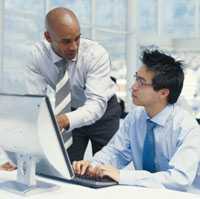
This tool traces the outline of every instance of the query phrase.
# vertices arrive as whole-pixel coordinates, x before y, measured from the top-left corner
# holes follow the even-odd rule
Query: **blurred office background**
[[[43,37],[45,14],[52,8],[59,6],[64,6],[73,10],[77,15],[80,21],[82,32],[82,37],[84,37],[99,41],[110,53],[112,64],[112,75],[117,79],[118,87],[118,95],[126,101],[126,106],[127,110],[131,110],[130,88],[133,79],[133,75],[139,66],[139,56],[142,49],[147,46],[153,47],[157,46],[167,51],[177,57],[185,61],[186,65],[185,71],[186,77],[184,88],[182,94],[191,106],[194,114],[198,117],[200,116],[200,18],[200,0],[146,0],[148,1],[140,0],[0,0],[0,61],[1,87],[6,88],[20,92],[23,86],[23,81],[19,81],[15,84],[15,88],[8,87],[9,82],[4,80],[8,78],[14,79],[18,77],[23,78],[23,60],[26,59],[25,54],[29,46]]]

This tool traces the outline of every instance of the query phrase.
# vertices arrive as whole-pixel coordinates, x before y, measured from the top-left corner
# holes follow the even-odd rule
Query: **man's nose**
[[[132,92],[134,90],[137,90],[139,87],[138,83],[136,81],[132,84],[131,88]]]
[[[70,50],[74,50],[74,51],[78,49],[78,46],[76,42],[74,41],[73,41],[70,46]]]

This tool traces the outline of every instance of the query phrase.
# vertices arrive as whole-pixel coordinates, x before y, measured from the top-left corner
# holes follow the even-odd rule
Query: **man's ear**
[[[50,43],[52,42],[51,37],[48,31],[46,31],[45,33],[44,31],[44,36],[46,40]]]
[[[162,89],[159,91],[161,95],[160,94],[161,98],[168,98],[170,92],[169,89]]]

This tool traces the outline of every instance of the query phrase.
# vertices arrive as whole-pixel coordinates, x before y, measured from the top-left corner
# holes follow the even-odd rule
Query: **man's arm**
[[[40,72],[38,67],[36,67],[34,60],[31,60],[35,58],[34,57],[30,55],[30,56],[26,64],[25,65],[25,80],[26,92],[29,94],[46,94],[47,92],[47,84],[45,80],[45,79]]]
[[[169,169],[165,171],[155,172],[157,173],[151,173],[147,171],[141,170],[120,170],[116,165],[112,166],[112,163],[107,165],[99,164],[101,165],[94,165],[97,166],[89,169],[91,174],[103,177],[104,176],[109,176],[120,184],[138,186],[154,188],[167,188],[182,191],[186,191],[193,182],[194,178],[197,176],[199,163],[200,150],[199,149],[200,143],[199,133],[199,129],[194,129],[195,133],[190,133],[174,155],[171,159],[169,163]],[[101,160],[99,162],[103,164],[104,160]],[[98,158],[103,158],[103,155]]]
[[[87,53],[82,67],[84,75],[85,82],[84,89],[86,100],[83,106],[79,107],[74,111],[66,114],[69,120],[70,126],[70,130],[95,123],[98,120],[102,117],[106,110],[108,100],[112,97],[115,92],[115,87],[113,83],[110,79],[110,61],[108,53],[100,46],[96,51]]]
[[[198,173],[199,162],[200,158],[200,131],[198,127],[191,129],[189,133],[184,137],[180,138],[179,147],[178,145],[175,153],[172,157],[169,162],[169,167],[167,170],[154,173],[149,172],[144,170],[121,170],[129,161],[131,157],[126,156],[126,152],[130,155],[130,150],[122,150],[130,147],[123,147],[121,151],[121,147],[126,145],[121,145],[121,140],[125,139],[126,141],[127,137],[120,133],[126,130],[125,126],[129,124],[125,122],[122,129],[117,132],[116,134],[107,146],[105,147],[99,152],[95,154],[92,165],[97,167],[95,169],[95,173],[101,176],[109,176],[115,180],[119,182],[119,184],[138,186],[156,188],[167,188],[182,191],[186,191],[187,189],[193,182]],[[129,118],[130,113],[127,117]]]
[[[85,161],[78,161],[73,164],[75,171],[79,174],[84,174],[90,167],[89,171],[92,175],[96,175],[99,170],[99,166],[102,165],[111,165],[114,167],[118,168],[122,168],[128,164],[132,159],[131,154],[129,134],[128,130],[129,124],[133,119],[130,113],[125,119],[119,130],[118,130],[114,136],[110,141],[101,151],[97,152],[91,162]]]
[[[154,173],[152,173],[142,170],[132,171],[124,170],[120,170],[120,179],[119,183],[122,184],[141,186],[148,187],[164,187],[175,190],[186,191],[188,187],[192,184],[197,174],[198,170],[200,155],[200,141],[199,128],[195,128],[185,137],[183,142],[178,144],[180,145],[177,150],[169,162],[169,167],[166,171],[162,171]]]

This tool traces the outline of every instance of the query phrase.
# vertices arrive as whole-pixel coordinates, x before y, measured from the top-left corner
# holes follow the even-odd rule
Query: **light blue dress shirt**
[[[68,116],[70,123],[70,130],[94,123],[102,117],[107,107],[107,101],[116,93],[116,87],[110,76],[111,65],[109,56],[106,50],[96,42],[81,38],[78,54],[73,60],[68,60],[68,71],[70,80],[71,90],[72,107],[77,108],[77,110],[66,114]],[[59,71],[55,63],[63,58],[55,54],[50,45],[46,40],[44,40],[35,44],[31,50],[30,54],[27,58],[25,71],[26,77],[26,92],[30,94],[47,94],[51,99],[53,105],[55,95],[54,91],[56,86]]]
[[[195,178],[197,179],[198,169],[200,157],[200,129],[194,118],[186,111],[177,105],[168,105],[159,113],[154,117],[150,119],[159,125],[154,128],[155,140],[155,145],[156,155],[155,159],[156,169],[157,173],[152,173],[142,170],[142,157],[143,147],[146,131],[146,120],[149,118],[143,107],[138,107],[126,117],[121,127],[111,140],[108,145],[95,155],[93,160],[93,164],[110,164],[119,169],[120,169],[120,184],[150,187],[168,188],[178,190],[187,191],[188,187],[192,184]],[[131,162],[132,161],[134,168],[133,170],[121,169]]]

